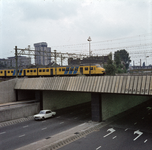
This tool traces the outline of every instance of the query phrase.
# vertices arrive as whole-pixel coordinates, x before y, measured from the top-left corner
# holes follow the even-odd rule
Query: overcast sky
[[[151,31],[150,26],[152,22],[151,7],[151,0],[0,0],[0,19],[1,23],[0,28],[0,53],[0,58],[6,58],[10,56],[14,56],[14,47],[17,46],[20,48],[24,48],[29,45],[33,48],[33,43],[43,42],[47,42],[49,47],[64,45],[70,45],[75,44],[88,43],[87,38],[91,35],[92,43],[94,42],[114,39],[149,33]],[[76,52],[71,49],[67,52]],[[62,51],[61,47],[60,49],[61,53]]]

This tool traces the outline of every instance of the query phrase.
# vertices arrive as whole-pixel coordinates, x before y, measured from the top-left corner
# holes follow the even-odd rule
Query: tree
[[[115,61],[116,69],[116,73],[124,73],[125,69],[125,66],[121,64],[121,60],[120,55],[121,54],[117,53],[115,55]]]
[[[129,54],[124,48],[123,50],[119,50],[115,52],[114,57],[114,61],[119,53],[119,55],[122,62],[123,61],[125,68],[126,71],[129,67],[129,65],[131,61],[129,55]]]
[[[106,71],[106,75],[115,75],[116,71],[116,68],[114,62],[112,60],[112,54],[111,52],[108,56],[108,58],[107,65],[105,67]]]

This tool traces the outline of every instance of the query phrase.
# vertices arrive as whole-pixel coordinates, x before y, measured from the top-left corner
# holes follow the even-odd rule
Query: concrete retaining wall
[[[43,91],[43,109],[47,109],[56,110],[72,106],[84,103],[91,101],[91,95],[90,93],[86,93],[72,92],[67,92],[51,91]]]
[[[152,99],[152,95],[151,97],[149,96],[139,96],[127,95],[105,94],[101,94],[102,98],[102,119],[105,120],[118,114],[123,112],[136,106],[150,99]]]
[[[17,80],[15,79],[10,80],[1,82],[0,83],[0,104],[11,102],[14,102],[16,99],[15,92],[14,88]]]
[[[0,122],[8,121],[20,118],[22,118],[26,117],[31,116],[39,112],[40,109],[38,108],[40,108],[39,103],[33,103],[31,104],[26,104],[25,106],[25,104],[21,106],[22,105],[14,105],[9,107],[11,108],[7,107],[6,110],[4,107],[1,111],[0,109]]]

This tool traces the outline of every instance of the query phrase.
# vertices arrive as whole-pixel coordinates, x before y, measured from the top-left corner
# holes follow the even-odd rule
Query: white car
[[[37,120],[43,120],[47,118],[52,117],[56,115],[56,112],[52,112],[51,110],[41,110],[39,113],[39,114],[34,115],[34,119]]]

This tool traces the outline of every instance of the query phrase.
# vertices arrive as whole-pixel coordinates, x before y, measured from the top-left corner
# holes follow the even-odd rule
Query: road
[[[59,149],[60,150],[152,150],[152,104],[148,104],[150,105],[145,106],[141,109],[137,110],[137,111],[126,116],[111,123],[97,131],[90,134],[84,137]]]
[[[81,124],[90,120],[91,120],[91,112],[89,107],[84,107],[84,106],[78,110],[77,109],[69,112],[67,112],[61,115],[58,114],[56,117],[47,119],[48,120],[40,121],[33,121],[35,120],[28,121],[21,123],[5,127],[1,128],[0,129],[0,150],[12,150],[18,148],[36,141],[44,139],[61,132],[69,129],[73,127]]]

